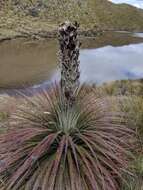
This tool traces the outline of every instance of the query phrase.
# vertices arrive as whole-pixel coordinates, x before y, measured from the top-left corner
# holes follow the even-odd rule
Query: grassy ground
[[[135,131],[137,136],[138,136],[139,144],[137,147],[137,151],[135,152],[139,152],[135,155],[136,158],[134,163],[131,163],[130,167],[131,167],[135,175],[135,176],[127,180],[129,184],[128,185],[124,185],[123,190],[142,190],[143,188],[143,95],[142,93],[143,85],[142,81],[117,81],[109,84],[105,84],[97,88],[100,93],[113,101],[113,109],[118,109],[123,111],[127,117],[127,122],[130,127],[134,128]],[[5,131],[6,128],[3,126],[7,126],[10,124],[11,120],[11,115],[16,111],[17,107],[23,104],[23,100],[7,96],[8,95],[1,95],[0,98],[0,124],[1,128],[0,130],[1,132]],[[89,89],[89,92],[91,87],[88,87],[87,88],[87,92]],[[92,87],[93,88],[97,89],[96,88],[96,87]]]
[[[134,128],[135,131],[137,136],[138,136],[139,144],[137,147],[137,151],[135,152],[139,152],[135,155],[136,158],[134,163],[131,163],[130,167],[131,167],[135,175],[135,176],[127,180],[129,184],[128,185],[124,185],[123,190],[142,190],[143,188],[143,93],[142,95],[143,89],[143,85],[142,81],[117,81],[109,84],[105,84],[97,88],[100,93],[113,101],[113,109],[118,109],[123,111],[127,117],[127,122],[130,127]],[[1,132],[5,131],[6,128],[3,126],[7,126],[10,124],[11,120],[11,115],[16,111],[17,107],[23,104],[23,100],[12,97],[10,97],[6,95],[1,95],[0,98],[0,126],[1,126],[0,130]],[[89,92],[91,87],[88,87],[87,88],[87,92],[89,89]],[[93,88],[97,89],[96,88],[96,87],[92,87]]]
[[[128,126],[134,129],[136,133],[138,140],[139,145],[136,149],[137,151],[135,155],[135,159],[134,163],[131,163],[130,168],[131,166],[133,172],[135,176],[128,179],[127,178],[128,185],[123,185],[123,190],[143,190],[143,85],[142,80],[133,81],[129,80],[122,80],[124,81],[119,81],[113,82],[109,84],[105,84],[98,88],[99,91],[106,96],[114,98],[113,99],[113,109],[115,109],[123,111],[127,117],[127,122]]]

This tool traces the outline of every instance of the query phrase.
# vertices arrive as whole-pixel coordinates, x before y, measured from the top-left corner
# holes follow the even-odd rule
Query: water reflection
[[[134,34],[133,35],[133,36],[143,38],[143,33],[136,33]]]
[[[125,33],[113,32],[115,33],[108,32],[101,36],[96,37],[95,39],[89,38],[82,40],[82,48],[81,52],[80,57],[81,82],[96,83],[100,84],[104,82],[123,79],[132,79],[143,78],[143,39],[141,37],[141,33],[137,34]],[[0,89],[18,88],[22,88],[24,86],[28,87],[31,86],[35,88],[38,88],[42,86],[46,86],[52,81],[59,80],[60,76],[57,63],[57,40],[38,41],[12,40],[0,44]],[[137,37],[138,34],[140,37]]]
[[[108,46],[102,47],[104,48],[91,49],[87,49],[81,50],[81,58],[80,56],[81,64],[81,81],[84,82],[93,83],[95,82],[99,84],[110,81],[124,79],[134,79],[143,78],[143,43],[139,44],[136,44],[118,47]]]
[[[57,65],[57,59],[56,55],[57,51],[57,44],[55,40],[41,41],[35,41],[15,40],[11,40],[13,41],[8,41],[1,44],[0,45],[0,88],[2,89],[13,88],[20,88],[23,86],[30,86],[36,84],[42,83],[43,81],[50,80],[54,73]]]

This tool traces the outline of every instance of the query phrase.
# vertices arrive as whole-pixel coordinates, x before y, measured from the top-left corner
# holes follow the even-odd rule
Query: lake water
[[[80,52],[80,60],[81,82],[101,84],[105,82],[124,79],[136,79],[143,78],[143,33],[134,33],[134,34],[126,32],[107,32],[103,35],[95,38],[91,38],[81,39],[82,43],[82,48]],[[42,85],[47,85],[53,81],[58,81],[60,77],[57,58],[58,44],[56,40],[34,41],[22,40],[18,40],[6,41],[0,44],[0,89],[21,88],[31,86],[36,88]]]

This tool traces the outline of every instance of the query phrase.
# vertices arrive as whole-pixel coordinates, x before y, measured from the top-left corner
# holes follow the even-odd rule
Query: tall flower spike
[[[61,86],[62,92],[68,104],[72,105],[75,99],[75,95],[74,97],[75,92],[79,85],[79,79],[80,75],[79,68],[79,48],[80,44],[78,38],[77,30],[79,26],[76,21],[74,24],[68,21],[59,26],[59,44],[60,46],[59,59],[61,70]]]

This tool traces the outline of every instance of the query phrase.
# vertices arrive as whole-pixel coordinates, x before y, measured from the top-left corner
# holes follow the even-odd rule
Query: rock
[[[38,17],[39,15],[39,9],[35,8],[30,8],[32,9],[28,9],[28,15],[35,17]]]

